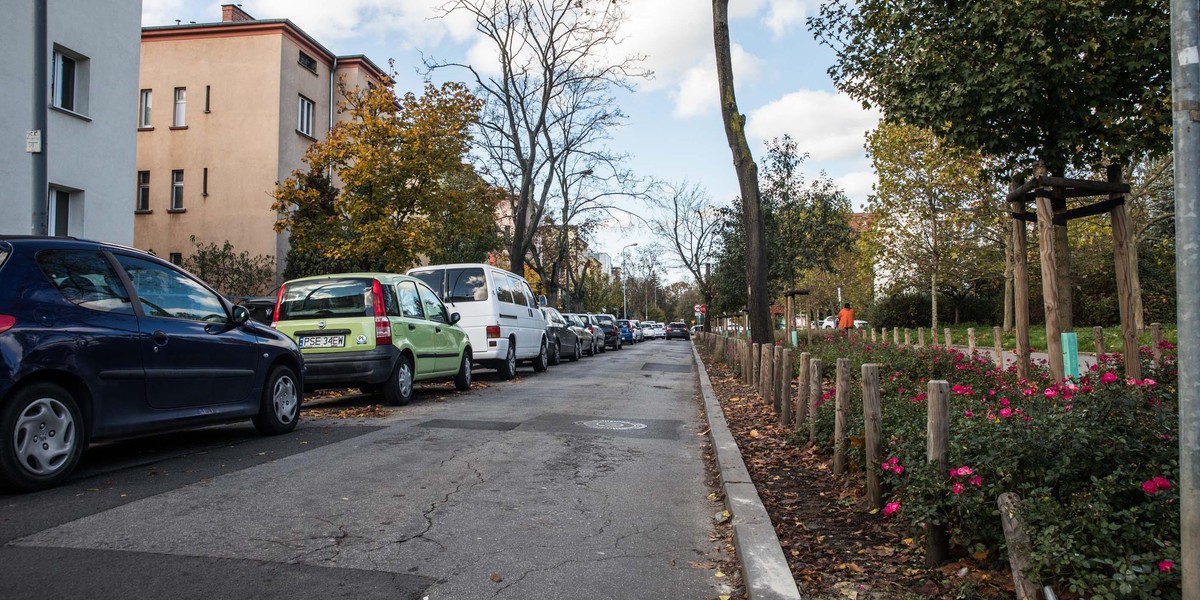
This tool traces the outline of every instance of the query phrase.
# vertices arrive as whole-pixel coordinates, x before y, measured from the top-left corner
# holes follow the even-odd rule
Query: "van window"
[[[514,303],[518,305],[529,306],[534,306],[534,303],[530,301],[530,297],[526,293],[526,287],[523,281],[512,275],[508,275],[509,283],[513,293]]]
[[[521,298],[512,284],[513,280],[505,274],[498,272],[493,272],[493,277],[497,290],[499,301],[514,304],[523,304],[523,298]]]
[[[409,275],[422,281],[441,296],[444,288],[443,281],[445,274],[445,269],[431,269],[433,270],[412,271]]]
[[[537,298],[526,281],[518,279],[519,287],[525,295],[527,305],[531,307],[537,307],[538,305]]]
[[[481,301],[487,300],[488,294],[487,282],[482,268],[472,267],[470,268],[456,268],[446,269],[446,286],[447,294],[443,296],[444,301],[451,303]],[[425,282],[436,291],[441,290],[440,286]]]

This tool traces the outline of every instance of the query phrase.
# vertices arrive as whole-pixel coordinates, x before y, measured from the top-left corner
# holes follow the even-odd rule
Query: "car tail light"
[[[272,317],[271,328],[277,328],[278,322],[278,317],[280,313],[280,308],[282,303],[282,299],[284,295],[284,286],[280,286],[277,296],[274,308],[272,312]]]
[[[392,339],[391,322],[386,316],[382,285],[378,280],[373,280],[372,291],[374,310],[375,336],[375,342],[377,346],[391,345]]]
[[[501,338],[501,329],[499,325],[491,325],[486,327],[486,337],[490,339],[493,338]]]
[[[0,333],[3,333],[10,329],[14,326],[16,322],[16,317],[9,315],[0,314]]]

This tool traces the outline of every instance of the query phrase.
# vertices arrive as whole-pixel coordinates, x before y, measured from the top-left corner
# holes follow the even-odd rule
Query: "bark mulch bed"
[[[979,570],[974,560],[961,560],[932,569],[925,567],[923,541],[918,534],[894,525],[881,512],[868,510],[864,486],[858,472],[842,479],[832,475],[832,457],[823,455],[787,428],[780,427],[775,410],[722,363],[714,362],[708,353],[703,353],[711,382],[761,498],[773,522],[794,577],[804,598],[884,599],[933,598],[1013,598],[1014,592],[1010,573]]]

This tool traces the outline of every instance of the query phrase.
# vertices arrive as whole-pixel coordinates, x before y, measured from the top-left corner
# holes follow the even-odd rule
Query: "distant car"
[[[547,320],[548,354],[549,364],[558,365],[564,358],[573,362],[578,360],[583,353],[581,340],[576,329],[572,327],[565,317],[552,307],[542,307],[541,309]]]
[[[620,330],[621,340],[632,344],[638,341],[637,335],[636,333],[637,329],[634,321],[623,319],[619,319],[618,323]]]
[[[640,323],[640,328],[642,332],[644,340],[653,340],[655,336],[654,331],[654,322],[650,321],[644,321]]]
[[[671,339],[678,338],[686,340],[690,340],[690,335],[687,324],[680,322],[673,322],[664,327],[664,332],[665,338],[669,340]]]
[[[665,325],[661,323],[656,322],[654,325],[654,337],[657,339],[665,339],[666,335],[665,330]]]
[[[634,335],[635,342],[640,342],[645,341],[644,330],[640,321],[636,320],[630,320],[630,321]]]
[[[0,489],[25,493],[58,485],[69,477],[89,443],[247,419],[264,435],[283,434],[296,428],[304,385],[304,365],[297,345],[284,334],[249,320],[249,313],[185,271],[146,252],[112,244],[63,237],[0,236]]]
[[[472,375],[472,346],[466,332],[457,325],[461,315],[448,311],[435,292],[423,282],[415,278],[391,273],[345,273],[301,278],[286,282],[281,289],[273,326],[296,341],[304,357],[308,375],[306,386],[310,390],[356,387],[366,392],[380,390],[388,404],[403,405],[412,400],[414,382],[452,378],[458,390],[470,390]]]
[[[603,330],[595,319],[595,316],[589,313],[571,313],[566,316],[572,316],[576,318],[592,337],[592,343],[590,352],[587,352],[588,356],[592,356],[605,352],[604,338],[604,334]]]
[[[854,322],[854,328],[859,329],[865,328],[868,326],[868,322],[864,320],[859,320],[857,318]]]
[[[610,314],[594,314],[597,322],[604,332],[604,343],[606,347],[615,350],[621,350],[623,345],[621,333],[616,317]]]
[[[579,341],[581,348],[581,356],[592,356],[595,352],[595,338],[588,326],[577,314],[563,313],[562,315],[567,322],[569,327],[574,331]]]
[[[703,331],[703,326],[701,325],[695,325],[690,328],[690,333],[694,334],[699,333]]]
[[[236,296],[228,298],[235,304],[245,307],[249,312],[251,319],[255,321],[269,326],[272,322],[277,298],[277,288],[271,295],[259,296]]]
[[[832,329],[836,328],[837,324],[837,316],[828,316],[823,319],[820,323],[819,328],[824,329]]]

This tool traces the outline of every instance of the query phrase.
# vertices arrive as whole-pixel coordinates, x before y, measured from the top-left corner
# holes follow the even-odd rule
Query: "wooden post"
[[[892,332],[893,344],[897,346],[900,344],[900,336],[898,327],[893,327]]]
[[[948,381],[937,380],[928,382],[927,413],[927,462],[935,466],[940,478],[949,480],[949,461],[948,456],[949,434],[949,402],[950,390]],[[927,553],[926,560],[927,566],[937,567],[949,558],[949,540],[947,531],[944,525],[927,524]]]
[[[996,359],[995,363],[998,369],[1004,370],[1003,350],[1000,327],[993,327],[994,348]]]
[[[1045,310],[1046,336],[1048,360],[1052,382],[1061,382],[1065,376],[1063,359],[1061,335],[1062,331],[1061,327],[1063,316],[1060,312],[1059,295],[1058,260],[1055,253],[1056,245],[1054,228],[1052,203],[1050,198],[1038,197],[1036,200],[1038,220],[1040,260],[1043,288],[1043,302]]]
[[[1028,379],[1030,366],[1029,327],[1029,283],[1027,230],[1026,223],[1023,219],[1026,212],[1025,200],[1023,198],[1011,204],[1013,214],[1012,227],[1014,266],[1014,323],[1016,335],[1016,361],[1018,378]],[[1021,182],[1015,175],[1009,186],[1010,193],[1021,186]]]
[[[791,346],[793,344],[794,318],[794,296],[789,293],[785,297],[785,345]]]
[[[1138,353],[1137,321],[1133,299],[1133,274],[1137,267],[1131,260],[1130,247],[1132,233],[1127,206],[1123,203],[1112,209],[1110,217],[1114,247],[1114,257],[1119,313],[1122,331],[1125,372],[1126,378],[1141,379],[1141,365]],[[1106,170],[1108,182],[1121,183],[1123,178],[1120,165],[1109,165]],[[1123,194],[1112,194],[1109,199],[1125,198]]]
[[[973,361],[975,357],[976,341],[975,332],[975,328],[968,328],[968,357]]]
[[[877,341],[876,331],[877,330],[873,327],[870,328],[871,332],[871,340],[873,343]]]
[[[923,348],[925,347],[925,327],[918,327],[918,347]]]
[[[1162,327],[1160,323],[1151,323],[1150,327],[1151,337],[1151,345],[1153,353],[1153,365],[1156,370],[1161,366],[1162,350],[1159,345],[1162,341]]]
[[[759,372],[758,385],[763,401],[769,405],[774,405],[773,393],[774,389],[774,352],[775,346],[772,344],[763,344],[761,347],[761,354],[759,362],[760,368]]]
[[[904,328],[904,346],[912,346],[911,337],[911,332],[909,328]]]
[[[793,358],[793,352],[789,347],[782,350],[782,359],[779,369],[778,379],[780,383],[779,399],[780,409],[780,422],[781,426],[786,427],[792,424],[793,418],[792,383],[793,366],[792,362]]]
[[[760,367],[761,349],[761,344],[752,342],[750,356],[748,361],[750,370],[747,382],[751,387],[757,389],[758,377]]]
[[[808,438],[810,443],[815,442],[816,438],[816,418],[817,406],[822,394],[823,374],[822,359],[811,359],[810,373],[811,383],[808,400],[809,404],[808,409]]]
[[[1007,492],[999,495],[997,501],[1007,547],[1017,600],[1037,600],[1039,597],[1037,584],[1028,579],[1025,572],[1028,566],[1029,556],[1031,549],[1029,540],[1019,515],[1020,503],[1020,497],[1016,493]]]
[[[834,443],[834,451],[833,474],[838,475],[844,475],[846,468],[846,413],[848,409],[848,402],[849,370],[850,362],[848,358],[837,358],[836,363],[836,379]]]
[[[783,370],[783,353],[785,345],[776,345],[774,349],[772,376],[769,384],[772,389],[771,394],[773,407],[777,414],[782,413],[782,393],[781,374]]]
[[[806,424],[808,413],[809,378],[811,353],[807,352],[800,353],[798,380],[798,395],[795,402],[796,406],[795,415],[795,430],[798,434]]]
[[[806,342],[810,347],[812,343],[813,324],[812,323],[812,312],[811,308],[806,307],[806,313],[808,325],[806,328]]]
[[[1096,358],[1098,363],[1100,361],[1100,357],[1105,353],[1104,334],[1104,330],[1102,326],[1093,327],[1093,334]]]
[[[872,509],[883,509],[880,481],[880,466],[882,450],[882,441],[879,364],[863,364],[861,368],[864,423],[864,439],[866,458],[866,482],[868,506]]]
[[[949,328],[944,328],[945,349],[949,350],[953,349],[951,329]]]

